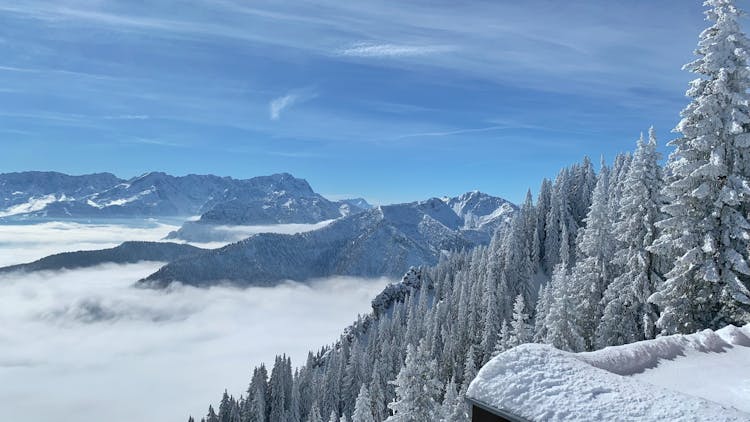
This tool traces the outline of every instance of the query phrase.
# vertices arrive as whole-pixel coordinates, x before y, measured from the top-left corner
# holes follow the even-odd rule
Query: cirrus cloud
[[[343,56],[369,58],[390,58],[419,56],[452,51],[454,47],[443,45],[411,45],[384,43],[380,44],[368,43],[361,43],[339,50],[339,55]]]
[[[301,90],[293,91],[285,95],[273,99],[269,104],[269,108],[270,118],[273,120],[279,120],[283,111],[288,109],[295,105],[312,100],[317,97],[317,93],[310,89],[305,89]]]

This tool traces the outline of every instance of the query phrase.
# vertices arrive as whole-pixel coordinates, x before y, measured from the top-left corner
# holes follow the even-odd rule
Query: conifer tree
[[[534,321],[534,334],[533,341],[539,343],[543,343],[547,337],[546,322],[547,315],[549,311],[550,297],[549,293],[550,291],[547,285],[541,285],[539,291],[535,312]]]
[[[407,350],[406,360],[394,383],[396,387],[396,400],[388,405],[393,411],[393,415],[386,420],[392,422],[412,422],[434,420],[437,408],[437,401],[439,397],[441,385],[436,378],[436,363],[428,354],[428,348],[424,339],[417,348],[410,344]]]
[[[376,422],[381,422],[387,418],[387,400],[385,394],[385,387],[383,382],[382,367],[379,360],[377,360],[373,366],[372,378],[370,383],[370,387],[373,415]]]
[[[545,324],[547,332],[546,343],[551,344],[559,349],[569,351],[581,351],[585,344],[582,335],[577,331],[575,310],[576,306],[575,294],[568,269],[570,256],[567,242],[562,242],[560,248],[561,261],[556,266],[549,286],[551,301]],[[563,226],[563,237],[567,236],[567,226]]]
[[[458,393],[456,384],[454,379],[452,378],[446,385],[444,398],[440,410],[440,416],[439,420],[442,422],[469,422],[469,418],[465,398]]]
[[[323,422],[318,405],[314,403],[308,416],[307,422]]]
[[[609,172],[604,166],[599,174],[592,197],[591,206],[585,220],[585,225],[577,239],[578,259],[567,281],[570,285],[569,293],[575,296],[576,306],[574,322],[576,326],[574,330],[582,335],[584,342],[584,349],[593,351],[596,330],[603,311],[601,303],[604,292],[611,281],[612,274],[611,263],[614,254],[613,245],[614,238],[612,221],[610,220],[609,203]]]
[[[473,345],[471,345],[468,350],[465,357],[463,369],[463,382],[461,390],[461,394],[464,395],[468,389],[470,383],[476,376],[478,371],[477,370],[475,360],[475,350]]]
[[[677,258],[663,283],[650,299],[662,312],[656,324],[663,334],[691,333],[704,328],[718,329],[730,323],[741,325],[750,321],[750,292],[747,287],[750,274],[747,258],[750,237],[747,213],[750,208],[750,115],[749,104],[750,74],[748,67],[749,41],[740,28],[739,20],[742,13],[731,0],[709,0],[704,3],[711,8],[705,13],[712,25],[701,33],[697,51],[698,59],[684,67],[701,77],[691,82],[687,95],[693,100],[682,112],[682,119],[675,130],[683,135],[669,143],[675,147],[668,164],[670,182],[663,191],[667,203],[662,209],[668,216],[657,226],[663,231],[651,249],[660,255]]]
[[[621,249],[615,253],[615,260],[625,271],[616,277],[605,293],[602,302],[605,306],[600,325],[597,330],[597,347],[625,344],[645,339],[655,338],[655,323],[658,315],[654,305],[647,301],[661,281],[658,273],[656,259],[648,249],[656,237],[656,224],[660,217],[660,190],[662,186],[655,135],[651,127],[648,143],[641,136],[627,176],[625,180],[619,206],[620,218],[615,227]]]
[[[354,411],[352,415],[352,422],[374,422],[375,420],[373,416],[372,405],[369,389],[363,384],[360,389],[356,401]]]
[[[207,412],[206,418],[206,422],[219,422],[219,418],[218,416],[211,405],[209,405],[208,414]]]
[[[531,341],[532,337],[531,328],[528,321],[529,317],[525,310],[524,296],[520,293],[516,298],[514,305],[511,326],[512,331],[509,337],[509,342],[508,347],[511,348]]]

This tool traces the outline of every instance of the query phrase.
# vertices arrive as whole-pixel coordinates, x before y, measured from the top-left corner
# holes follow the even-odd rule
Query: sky
[[[29,421],[69,420],[78,422],[187,421],[188,415],[203,416],[210,402],[216,404],[225,388],[236,397],[245,392],[254,366],[261,364],[272,365],[276,354],[286,353],[297,367],[305,362],[308,351],[333,342],[362,312],[369,309],[372,298],[384,288],[388,280],[335,277],[303,284],[289,282],[273,288],[234,288],[221,285],[205,289],[174,285],[167,291],[131,288],[133,283],[160,268],[160,263],[143,262],[126,265],[109,264],[76,270],[0,274],[0,322],[0,402],[5,420]],[[18,263],[46,255],[55,249],[71,250],[107,247],[119,238],[153,240],[161,238],[170,226],[156,223],[148,227],[105,224],[83,226],[73,223],[0,226],[0,266]]]
[[[108,171],[126,179],[153,170],[175,174],[206,173],[243,178],[286,171],[308,180],[315,190],[334,199],[361,195],[374,203],[404,202],[478,189],[519,202],[528,187],[535,191],[543,177],[554,177],[558,170],[588,155],[595,161],[632,149],[639,134],[654,125],[662,144],[675,136],[670,133],[687,101],[683,94],[693,76],[680,68],[692,59],[698,35],[706,25],[699,0],[632,0],[625,2],[593,0],[464,1],[418,0],[352,2],[335,0],[150,0],[117,1],[111,0],[0,0],[0,171],[52,170],[75,174]]]

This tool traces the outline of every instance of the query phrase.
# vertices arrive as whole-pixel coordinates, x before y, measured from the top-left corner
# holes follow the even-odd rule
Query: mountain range
[[[231,283],[240,286],[276,284],[285,280],[302,281],[334,275],[370,277],[401,277],[410,267],[436,264],[442,254],[488,243],[494,233],[507,227],[517,207],[506,200],[475,191],[456,197],[433,198],[423,201],[372,207],[363,199],[331,201],[313,191],[306,181],[284,173],[241,180],[224,177],[191,175],[178,177],[160,173],[149,173],[126,181],[108,173],[74,176],[51,172],[0,173],[0,218],[123,217],[200,215],[199,219],[187,222],[167,238],[197,242],[214,241],[219,236],[233,232],[239,241],[217,249],[205,249],[165,242],[126,242],[116,248],[58,254],[30,263],[4,268],[0,271],[33,271],[83,267],[109,262],[161,261],[169,263],[138,283],[142,287],[164,287],[175,281],[197,286]],[[263,233],[248,235],[237,226],[270,226],[278,224],[304,224],[306,230],[295,234]]]
[[[412,266],[435,265],[443,252],[464,249],[488,243],[495,230],[506,228],[517,208],[508,201],[479,192],[471,192],[455,198],[434,198],[424,201],[375,207],[369,210],[340,218],[317,230],[295,234],[262,233],[253,235],[242,241],[185,258],[175,260],[139,282],[141,286],[164,287],[175,281],[198,286],[228,283],[239,285],[271,285],[286,280],[301,281],[333,275],[344,275],[370,277],[379,276],[400,277]]]
[[[308,183],[287,173],[243,179],[205,175],[174,176],[159,172],[153,172],[125,180],[108,173],[73,176],[55,172],[21,172],[0,174],[0,218],[116,218],[201,215],[199,222],[207,224],[241,224],[248,225],[294,223],[312,223],[335,218],[363,210],[352,201],[331,201],[314,192]]]

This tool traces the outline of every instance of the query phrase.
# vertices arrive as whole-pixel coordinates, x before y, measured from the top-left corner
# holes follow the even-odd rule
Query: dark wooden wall
[[[512,422],[507,419],[489,412],[477,406],[473,405],[472,408],[472,422]]]

